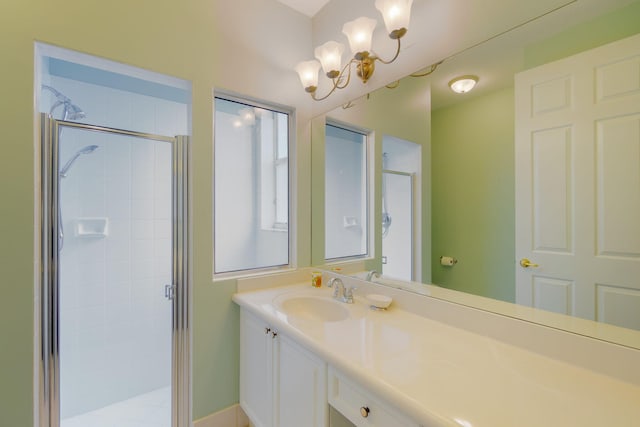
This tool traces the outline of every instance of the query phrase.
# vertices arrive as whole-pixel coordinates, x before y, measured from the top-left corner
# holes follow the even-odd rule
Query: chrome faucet
[[[333,278],[328,281],[327,287],[334,288],[333,294],[333,298],[339,301],[349,304],[353,304],[354,300],[353,293],[356,288],[354,286],[347,288],[344,285],[344,284],[340,278]]]
[[[381,277],[381,274],[375,270],[372,270],[368,272],[366,278],[367,281],[372,281],[372,277],[379,278]]]

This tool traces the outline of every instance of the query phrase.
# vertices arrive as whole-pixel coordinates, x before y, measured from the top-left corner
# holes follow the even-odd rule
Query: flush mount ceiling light
[[[449,86],[451,90],[457,93],[464,93],[468,92],[473,89],[478,81],[478,77],[473,75],[466,75],[455,78],[449,82]]]
[[[414,0],[376,0],[375,6],[382,14],[388,35],[392,39],[397,41],[397,49],[394,57],[386,62],[372,52],[372,35],[378,21],[370,18],[362,17],[344,24],[343,33],[347,36],[352,55],[351,60],[341,69],[344,45],[333,40],[315,48],[314,55],[318,59],[299,63],[295,68],[299,75],[303,87],[314,99],[319,101],[327,98],[337,89],[344,89],[349,84],[351,75],[351,65],[355,63],[357,76],[365,83],[371,78],[375,69],[375,62],[379,61],[384,64],[389,64],[395,61],[399,55],[401,44],[400,39],[406,34],[409,24],[411,7]],[[318,74],[321,66],[325,74],[332,82],[332,87],[328,94],[322,97],[317,97],[316,93],[318,82]]]

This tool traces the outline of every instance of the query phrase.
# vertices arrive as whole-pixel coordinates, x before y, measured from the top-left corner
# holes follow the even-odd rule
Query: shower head
[[[75,153],[66,163],[60,170],[59,174],[61,178],[65,178],[68,174],[69,170],[79,156],[85,154],[90,154],[94,152],[98,147],[97,145],[90,145],[82,148]]]
[[[78,106],[71,101],[72,100],[54,88],[50,86],[46,85],[42,85],[42,88],[50,91],[55,97],[56,101],[50,109],[49,114],[53,115],[54,110],[60,106],[63,106],[62,120],[78,120],[86,117],[85,112]]]
[[[100,147],[97,145],[91,145],[81,148],[78,152],[78,153],[83,154],[89,154],[96,150],[96,149]]]
[[[80,109],[77,105],[70,103],[65,103],[64,113],[63,120],[77,120],[87,117],[84,111]]]

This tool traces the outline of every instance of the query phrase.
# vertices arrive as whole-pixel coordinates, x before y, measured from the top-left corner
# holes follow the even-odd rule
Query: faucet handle
[[[344,298],[346,303],[353,304],[354,302],[354,292],[357,288],[356,286],[352,286],[350,287],[345,289]]]
[[[327,285],[329,287],[333,287],[334,283],[335,283],[339,284],[336,286],[340,286],[340,285],[344,286],[342,281],[339,277],[335,277],[331,279],[330,279]]]
[[[341,286],[344,290],[344,286],[342,280],[339,278],[333,277],[335,278],[330,279],[327,285],[329,288],[333,287],[334,283],[336,284],[335,288],[333,292],[333,298],[338,298],[340,293],[340,290]]]

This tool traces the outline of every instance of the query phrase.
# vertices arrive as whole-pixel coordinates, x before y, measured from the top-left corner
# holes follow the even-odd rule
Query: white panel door
[[[273,423],[273,402],[274,396],[273,379],[273,339],[269,329],[263,321],[245,310],[241,310],[240,317],[240,405],[256,427],[271,427]]]
[[[516,263],[516,302],[522,304],[640,330],[640,35],[632,37],[518,74],[516,78]],[[525,258],[532,263],[527,267],[521,264]]]
[[[327,369],[324,361],[295,343],[284,335],[278,335],[279,343],[279,351],[276,376],[277,380],[276,427],[326,427],[328,423],[327,384]]]

